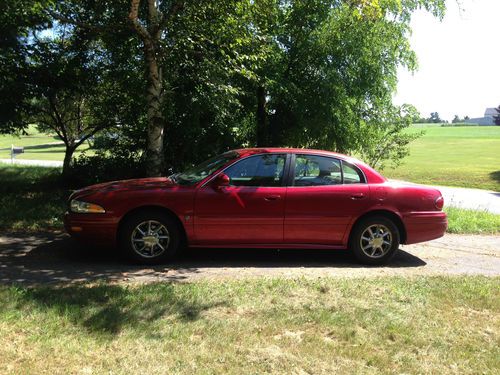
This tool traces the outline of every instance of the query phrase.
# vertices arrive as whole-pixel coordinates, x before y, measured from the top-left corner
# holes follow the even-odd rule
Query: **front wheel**
[[[150,211],[144,211],[136,214],[127,219],[123,224],[120,230],[119,240],[121,249],[129,259],[137,263],[144,264],[160,264],[173,259],[178,252],[180,243],[180,232],[177,223],[167,215],[160,212]]]
[[[393,221],[383,216],[373,216],[362,220],[354,227],[350,240],[350,247],[358,260],[363,263],[371,265],[379,265],[387,263],[395,254],[399,247],[400,239],[399,230]]]

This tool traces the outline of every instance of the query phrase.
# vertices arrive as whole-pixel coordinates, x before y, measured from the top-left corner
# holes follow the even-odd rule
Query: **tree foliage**
[[[30,95],[29,89],[25,84],[26,80],[22,78],[26,70],[29,55],[30,33],[36,30],[41,30],[51,26],[51,19],[45,15],[44,10],[48,5],[49,1],[17,0],[0,2],[0,120],[0,133],[23,131],[26,127],[26,122],[16,104]]]
[[[97,57],[96,72],[91,74],[101,80],[96,87],[104,88],[97,105],[88,106],[89,119],[108,119],[113,128],[101,134],[101,156],[116,153],[142,158],[149,156],[150,174],[155,174],[161,163],[150,155],[160,152],[165,161],[163,172],[175,170],[230,148],[246,146],[287,146],[320,148],[361,155],[367,162],[379,166],[389,160],[399,161],[405,154],[411,138],[403,131],[417,114],[411,106],[393,106],[392,96],[397,84],[397,70],[399,65],[414,70],[418,61],[408,42],[412,12],[422,8],[441,18],[444,11],[444,0],[285,0],[151,1],[123,0],[119,1],[69,0],[45,3],[25,0],[14,1],[37,4],[38,19],[25,21],[12,40],[21,49],[27,47],[29,30],[52,28],[52,24],[67,25],[73,38],[84,35],[89,54]],[[1,59],[0,68],[7,72],[14,69],[6,63]],[[11,130],[14,122],[2,121],[3,130]],[[19,95],[31,98],[40,96],[18,90]],[[91,71],[83,63],[80,72]],[[21,61],[21,56],[10,60]]]
[[[493,117],[494,119],[495,126],[496,125],[500,125],[500,104],[495,110],[497,111],[497,115]]]

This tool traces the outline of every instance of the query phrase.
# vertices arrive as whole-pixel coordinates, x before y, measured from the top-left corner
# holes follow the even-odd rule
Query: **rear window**
[[[342,163],[343,179],[343,183],[346,184],[351,184],[364,183],[366,182],[363,174],[360,169],[351,164],[344,161]]]

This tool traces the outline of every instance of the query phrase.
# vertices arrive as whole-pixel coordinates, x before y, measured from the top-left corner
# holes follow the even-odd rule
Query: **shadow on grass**
[[[25,154],[27,159],[35,159],[41,154],[64,154],[64,148],[63,148],[59,146],[53,146],[53,147],[45,149],[35,150],[28,150]],[[29,156],[30,154],[34,156],[33,157]]]
[[[56,168],[52,168],[31,166],[21,166],[4,164],[0,164],[0,180],[3,182],[0,185],[0,192],[4,193],[15,192],[33,191],[35,185],[38,191],[48,191],[62,185],[60,174],[60,170]]]
[[[5,166],[2,165],[0,169],[0,229],[21,229],[26,230],[44,228],[61,228],[61,214],[65,208],[65,201],[70,191],[63,187],[59,169],[54,168]]]
[[[498,183],[500,183],[500,170],[499,170],[492,172],[489,174],[490,178],[494,180]],[[495,195],[500,196],[500,193],[496,193]],[[497,191],[499,190],[497,189],[496,189]]]
[[[489,174],[491,178],[498,182],[500,182],[500,170],[498,170],[493,172],[492,172]]]
[[[33,145],[23,146],[25,151],[37,150],[41,150],[49,148],[57,147],[61,148],[62,146],[63,150],[65,146],[63,141],[61,141],[57,136],[53,138],[58,140],[57,141],[53,141],[49,143],[45,143],[36,145]],[[4,148],[0,148],[0,151],[7,151],[11,150],[11,147],[2,147]],[[39,137],[28,137],[31,138],[41,138]]]
[[[131,329],[142,334],[150,334],[152,329],[151,324],[166,317],[183,322],[192,322],[198,320],[202,312],[220,306],[228,305],[224,301],[216,300],[207,302],[202,300],[188,289],[181,290],[172,284],[145,285],[132,289],[122,285],[69,286],[61,288],[50,288],[46,287],[29,289],[24,289],[22,293],[16,295],[15,302],[17,308],[31,311],[50,312],[66,319],[76,326],[81,327],[90,333],[110,338],[125,329]]]
[[[43,150],[48,149],[56,147],[62,148],[64,151],[65,146],[63,142],[53,142],[39,145],[25,146],[24,149],[30,152],[37,152],[35,151],[31,151],[34,150],[42,150],[41,152],[43,152]]]

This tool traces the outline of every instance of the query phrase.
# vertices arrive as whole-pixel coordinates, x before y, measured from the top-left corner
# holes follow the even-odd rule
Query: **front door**
[[[293,181],[288,189],[285,213],[284,239],[286,243],[307,244],[341,245],[347,228],[351,221],[365,211],[369,205],[369,186],[365,183],[363,174],[354,167],[338,159],[330,157],[313,155],[296,155],[294,165]]]
[[[229,187],[215,187],[209,183],[198,190],[195,200],[195,214],[194,218],[195,244],[218,245],[269,243],[273,244],[283,242],[283,229],[286,188],[283,182],[286,158],[286,154],[260,154],[245,158],[228,167],[224,172],[230,179]]]

